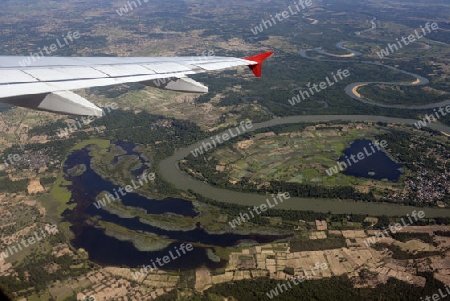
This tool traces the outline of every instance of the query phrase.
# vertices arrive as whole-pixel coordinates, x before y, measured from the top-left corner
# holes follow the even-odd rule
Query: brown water
[[[302,198],[292,197],[276,207],[278,209],[289,209],[305,211],[310,210],[318,212],[331,212],[337,214],[347,213],[377,215],[398,216],[403,216],[417,210],[421,210],[425,211],[427,217],[435,217],[450,216],[450,209],[430,208],[423,208],[383,203],[373,203],[355,202],[351,200],[322,199]],[[202,141],[187,147],[176,151],[174,155],[162,161],[159,166],[160,174],[168,181],[174,184],[177,188],[185,190],[190,189],[204,196],[221,202],[238,204],[248,206],[256,206],[264,203],[268,196],[249,193],[244,193],[213,187],[203,182],[194,179],[178,169],[177,162],[189,155],[191,150],[193,150],[201,144]],[[418,120],[397,118],[381,116],[357,115],[321,115],[307,116],[299,115],[282,118],[278,118],[252,125],[254,126],[250,131],[277,125],[307,122],[344,121],[373,122],[381,122],[411,125]],[[428,126],[433,129],[450,133],[450,128],[444,125],[434,124]]]

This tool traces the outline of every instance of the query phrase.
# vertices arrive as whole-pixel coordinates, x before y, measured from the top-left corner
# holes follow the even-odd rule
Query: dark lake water
[[[397,182],[399,179],[402,173],[399,169],[403,167],[402,165],[395,162],[382,150],[379,150],[373,145],[371,140],[363,139],[365,140],[356,140],[351,143],[350,147],[343,151],[345,155],[339,158],[339,162],[345,162],[348,166],[347,157],[351,164],[343,173],[351,176],[367,178],[378,180],[386,179],[390,181]],[[361,152],[364,154],[364,159],[358,160],[357,155]],[[359,160],[355,163],[349,157],[354,154],[355,161]]]
[[[209,234],[199,224],[194,230],[186,231],[171,231],[163,229],[140,222],[138,218],[124,218],[95,207],[94,203],[98,194],[103,191],[113,192],[118,190],[120,186],[102,178],[91,168],[89,150],[85,148],[71,153],[65,163],[64,170],[66,179],[72,182],[72,186],[68,187],[72,194],[70,203],[76,203],[76,207],[72,210],[65,210],[64,219],[71,222],[71,230],[75,233],[75,238],[71,243],[78,248],[83,248],[89,253],[90,259],[100,264],[111,265],[126,265],[132,267],[148,264],[151,259],[167,255],[171,251],[182,243],[199,243],[210,246],[209,250],[215,246],[226,247],[234,246],[243,241],[250,241],[260,243],[266,243],[282,238],[281,236],[265,235],[241,235],[229,233],[219,234]],[[161,251],[144,252],[136,249],[131,242],[123,241],[107,236],[104,231],[86,223],[89,216],[95,216],[103,220],[134,230],[138,230],[156,234],[177,241]],[[149,199],[136,193],[132,192],[120,197],[125,206],[142,208],[149,214],[173,214],[194,217],[198,214],[191,202],[183,199],[169,198],[162,200]],[[209,260],[206,255],[207,247],[194,247],[194,250],[166,265],[161,269],[189,269],[199,267],[203,265],[212,268],[224,266],[226,262],[215,263]],[[88,168],[84,173],[78,176],[68,176],[67,170],[82,163]],[[132,154],[136,155],[131,144],[127,144],[123,149]]]

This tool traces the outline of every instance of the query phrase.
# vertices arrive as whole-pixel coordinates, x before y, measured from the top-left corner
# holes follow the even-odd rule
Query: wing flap
[[[7,98],[0,100],[4,103],[7,103],[13,105],[32,109],[57,113],[86,116],[102,116],[103,112],[101,108],[98,107],[84,98],[76,94],[69,91],[61,91],[57,92],[45,94],[24,95]]]
[[[82,97],[76,94],[69,91],[61,91],[48,94],[43,100],[38,107],[38,109],[48,111],[61,113],[66,114],[81,115],[96,116],[101,117],[103,113],[102,109],[98,107],[89,101]]]
[[[202,84],[192,79],[187,77],[182,78],[174,78],[160,79],[142,82],[139,82],[146,86],[155,87],[160,89],[167,90],[182,92],[197,93],[208,93],[208,88]]]

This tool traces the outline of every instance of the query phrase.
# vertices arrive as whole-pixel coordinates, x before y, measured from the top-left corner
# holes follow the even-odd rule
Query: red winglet
[[[270,52],[261,53],[253,56],[247,57],[244,59],[247,60],[257,62],[257,64],[251,65],[249,65],[249,67],[253,72],[256,77],[261,77],[262,69],[262,64],[265,59],[269,57],[275,52],[272,51],[268,51]]]

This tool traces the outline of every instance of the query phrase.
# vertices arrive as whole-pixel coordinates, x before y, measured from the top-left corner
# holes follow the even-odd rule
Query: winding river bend
[[[429,80],[421,75],[416,74],[377,62],[367,61],[343,60],[328,60],[311,57],[306,53],[309,51],[315,51],[321,54],[330,56],[336,58],[346,58],[359,56],[363,55],[360,52],[344,47],[345,42],[340,42],[336,44],[337,48],[346,50],[350,54],[339,55],[327,53],[320,48],[308,49],[303,49],[298,53],[303,57],[312,60],[324,62],[332,62],[359,63],[380,66],[417,78],[414,82],[355,82],[348,85],[345,89],[346,94],[350,97],[363,103],[386,108],[419,110],[428,109],[450,105],[450,99],[441,102],[421,105],[393,105],[381,103],[365,98],[357,92],[358,88],[373,84],[395,85],[402,86],[417,86],[429,84]]]
[[[209,138],[185,148],[177,150],[174,155],[162,161],[159,165],[159,172],[165,179],[180,189],[186,190],[190,189],[204,196],[221,202],[238,204],[248,206],[257,206],[264,203],[268,196],[249,193],[245,193],[214,187],[204,182],[194,179],[178,168],[178,161],[183,159],[190,154],[191,151],[198,147],[204,142],[208,142]],[[342,214],[346,213],[380,215],[397,216],[408,214],[415,210],[421,210],[425,211],[427,217],[431,217],[450,216],[450,209],[428,208],[423,208],[383,203],[370,203],[338,200],[332,199],[325,199],[303,198],[292,197],[276,207],[280,209],[289,209],[305,211],[310,210],[318,212],[326,212],[330,211],[336,214]],[[343,121],[364,122],[380,122],[413,125],[417,120],[381,116],[359,115],[316,115],[312,116],[298,115],[284,118],[277,118],[265,122],[254,124],[250,131],[266,128],[278,125],[311,122]],[[430,124],[429,127],[435,130],[442,131],[450,134],[450,127],[438,124]]]
[[[318,212],[347,213],[398,216],[408,214],[415,210],[424,210],[427,217],[450,216],[450,209],[428,208],[423,208],[383,203],[376,203],[356,202],[349,200],[298,198],[292,197],[287,201],[280,204],[276,208],[299,210],[305,211],[310,210]],[[221,202],[232,203],[249,206],[257,206],[265,202],[267,196],[249,193],[245,193],[214,187],[206,183],[192,178],[178,168],[178,161],[184,159],[193,150],[201,145],[203,141],[176,151],[174,155],[162,161],[159,166],[159,172],[165,179],[180,189],[186,190],[190,189],[202,195]],[[334,62],[360,63],[381,66],[415,77],[415,81],[410,83],[402,82],[356,82],[349,85],[345,88],[345,92],[352,98],[364,103],[389,108],[421,110],[450,105],[450,99],[439,103],[420,105],[392,105],[379,103],[361,96],[357,91],[358,87],[373,84],[400,85],[409,86],[425,85],[429,83],[428,79],[419,75],[377,62],[348,60],[326,60],[308,56],[307,51],[314,51],[337,58],[346,58],[360,56],[362,53],[345,47],[345,42],[338,42],[335,47],[346,50],[350,53],[342,56],[327,53],[320,48],[301,50],[300,55],[305,58],[318,61]],[[255,124],[250,131],[280,125],[307,122],[346,121],[367,122],[379,122],[412,125],[418,120],[380,116],[360,115],[299,115],[283,118],[276,118],[266,122]],[[440,124],[428,124],[429,128],[450,134],[450,127]],[[372,26],[368,31],[377,30],[376,17],[371,20]],[[355,34],[360,35],[364,31]]]

